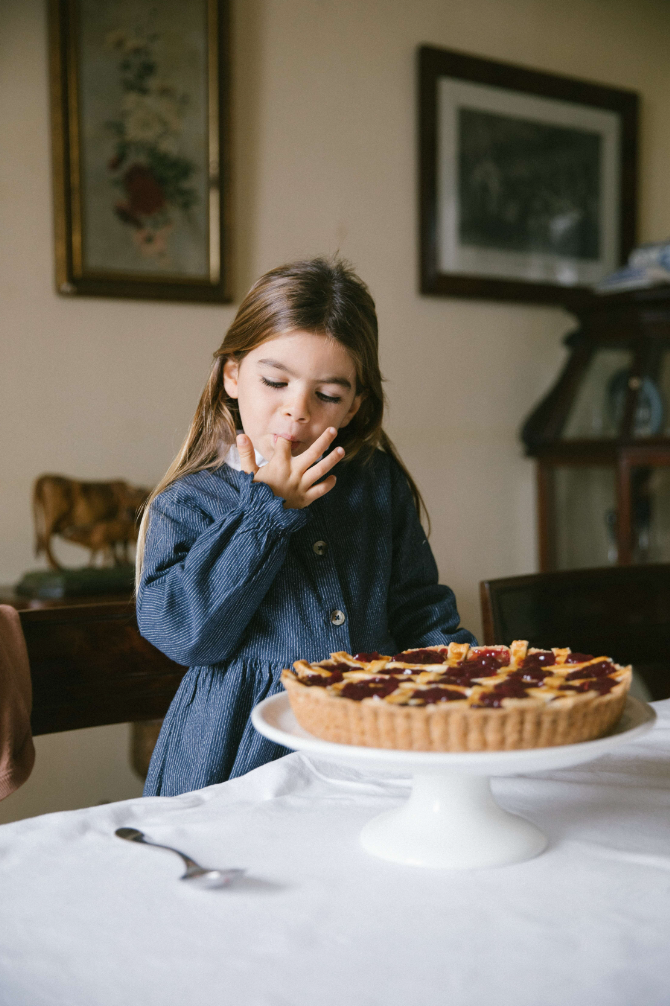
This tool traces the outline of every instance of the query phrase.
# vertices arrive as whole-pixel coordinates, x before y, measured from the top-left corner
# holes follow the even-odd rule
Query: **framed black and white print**
[[[590,287],[624,262],[635,243],[638,96],[634,93],[425,46],[419,50],[420,269],[423,294],[574,304],[589,295]]]
[[[49,0],[56,275],[57,290],[61,294],[204,301],[230,301],[230,178],[228,16],[225,0]]]

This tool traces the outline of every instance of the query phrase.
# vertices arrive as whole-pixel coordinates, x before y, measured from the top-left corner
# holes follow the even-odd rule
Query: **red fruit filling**
[[[448,655],[447,649],[435,650],[429,650],[424,648],[396,654],[392,659],[398,662],[420,664],[438,664],[446,662]]]
[[[510,679],[495,686],[493,690],[483,693],[473,707],[497,708],[502,705],[502,700],[506,698],[524,698],[528,697],[528,693],[521,682]]]
[[[377,669],[374,674],[381,675],[385,675],[399,677],[410,678],[415,677],[421,673],[421,671],[416,669],[415,670],[390,666]]]
[[[525,668],[512,672],[509,677],[509,680],[521,681],[530,684],[539,684],[547,677],[551,676],[550,672],[537,668]]]
[[[430,704],[447,701],[463,700],[466,697],[460,692],[450,689],[437,686],[414,691],[412,694],[412,699],[419,700],[421,705]]]
[[[460,673],[460,668],[455,668],[453,672],[440,675],[440,683],[447,686],[452,685],[456,685],[464,687],[472,687],[473,683],[472,677]]]
[[[333,673],[329,675],[325,675],[311,674],[305,677],[300,678],[302,684],[309,686],[319,686],[324,687],[343,680],[343,673],[339,670],[333,670]]]
[[[344,697],[357,701],[361,701],[366,698],[375,696],[382,698],[390,694],[398,688],[398,681],[393,678],[379,678],[375,677],[368,680],[357,682],[347,682],[340,693]]]
[[[525,670],[532,669],[537,669],[546,666],[556,664],[556,658],[552,651],[541,650],[527,655],[521,668]]]
[[[504,667],[509,665],[511,659],[511,655],[509,649],[505,648],[500,649],[494,648],[487,649],[481,648],[474,659],[474,660],[483,659],[492,659],[498,662],[499,667]]]
[[[577,680],[587,678],[602,678],[607,676],[613,672],[615,668],[612,662],[603,660],[587,666],[571,673],[566,676],[566,681]]]
[[[468,675],[472,678],[487,677],[496,675],[502,667],[508,666],[510,661],[510,654],[508,650],[502,651],[483,651],[473,658],[463,662],[457,669],[459,673]]]
[[[608,677],[602,677],[596,679],[586,680],[574,685],[562,685],[559,690],[564,691],[572,691],[581,693],[593,690],[601,694],[606,694],[610,692],[617,683],[616,680]]]

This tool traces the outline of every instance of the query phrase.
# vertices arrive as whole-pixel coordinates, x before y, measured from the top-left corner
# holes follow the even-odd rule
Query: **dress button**
[[[330,615],[330,619],[331,623],[338,626],[343,624],[345,622],[346,618],[345,614],[339,609],[334,609]]]
[[[326,553],[328,546],[325,541],[319,540],[314,543],[312,547],[315,554],[322,556]]]

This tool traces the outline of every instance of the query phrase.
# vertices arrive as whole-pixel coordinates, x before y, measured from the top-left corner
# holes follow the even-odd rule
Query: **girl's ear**
[[[223,380],[224,388],[228,396],[232,398],[238,398],[238,385],[239,363],[234,359],[229,357],[224,364],[223,373]]]
[[[361,394],[356,395],[349,410],[342,421],[339,425],[339,429],[346,427],[356,414],[358,411],[365,396],[364,392],[359,393]]]

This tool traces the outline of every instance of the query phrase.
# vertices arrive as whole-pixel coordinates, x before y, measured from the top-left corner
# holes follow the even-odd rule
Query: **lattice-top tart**
[[[509,646],[472,647],[458,643],[404,651],[392,657],[373,653],[332,653],[330,659],[311,664],[301,659],[281,675],[299,725],[319,738],[340,743],[385,748],[430,751],[473,751],[530,748],[574,743],[599,737],[613,727],[621,714],[632,677],[632,669],[614,664],[609,658],[570,652],[570,648],[545,650],[529,648],[526,641],[515,641]]]

